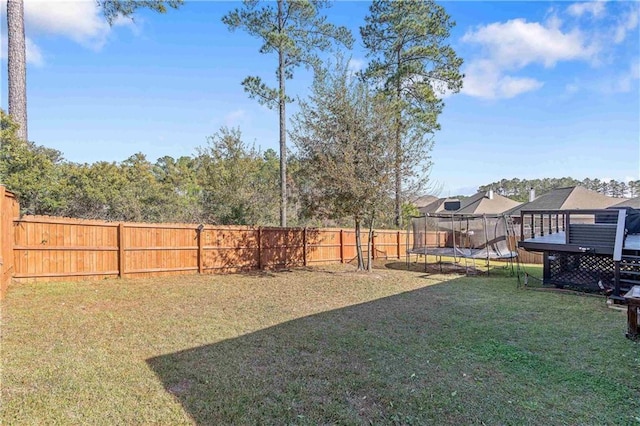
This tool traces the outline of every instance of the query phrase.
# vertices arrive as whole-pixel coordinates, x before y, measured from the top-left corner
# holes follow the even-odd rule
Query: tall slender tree
[[[28,140],[26,66],[26,51],[24,21],[24,7],[23,0],[7,0],[7,28],[8,50],[8,111],[18,125],[18,137],[23,140]],[[162,13],[166,12],[168,6],[176,8],[182,4],[184,0],[95,0],[98,5],[102,10],[107,21],[112,24],[117,17],[122,16],[126,17],[132,15],[136,9],[143,7]]]
[[[249,76],[241,83],[251,98],[272,109],[278,109],[279,117],[280,183],[280,225],[285,227],[287,223],[287,186],[286,103],[293,101],[286,94],[286,80],[293,78],[293,70],[300,65],[315,68],[318,64],[317,51],[327,51],[335,42],[350,47],[353,41],[350,31],[344,27],[338,27],[327,22],[326,16],[320,16],[320,10],[330,4],[325,0],[277,0],[275,6],[268,2],[260,3],[256,0],[245,0],[242,7],[235,9],[223,17],[223,22],[232,30],[241,29],[263,41],[259,53],[276,53],[278,57],[278,66],[276,72],[277,88],[270,87],[257,76]]]
[[[432,0],[374,0],[370,7],[370,13],[366,18],[366,25],[360,28],[361,35],[371,61],[364,75],[376,82],[379,88],[396,107],[395,132],[395,224],[400,227],[403,184],[406,172],[419,165],[422,159],[427,158],[432,145],[432,133],[440,128],[437,119],[444,106],[441,95],[446,92],[454,93],[462,89],[462,75],[459,70],[463,61],[447,43],[451,28],[455,25],[443,8]],[[406,150],[402,145],[410,141],[420,144],[424,153],[417,158],[402,154],[415,152],[415,147]],[[423,138],[415,138],[417,133]]]
[[[8,50],[8,112],[18,126],[17,133],[18,138],[25,141],[28,139],[27,128],[27,105],[26,82],[26,50],[24,24],[24,9],[23,0],[7,0],[7,28]]]

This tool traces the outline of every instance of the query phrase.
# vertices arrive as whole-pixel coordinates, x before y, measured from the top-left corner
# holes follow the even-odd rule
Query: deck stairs
[[[636,285],[640,285],[640,250],[623,249],[620,264],[620,289],[622,294],[630,290],[630,288]]]

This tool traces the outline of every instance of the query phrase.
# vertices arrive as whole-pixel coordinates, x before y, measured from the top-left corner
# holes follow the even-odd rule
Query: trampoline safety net
[[[412,254],[444,256],[479,259],[509,259],[517,257],[517,252],[512,248],[515,243],[512,238],[514,234],[513,223],[504,215],[474,215],[436,214],[412,218],[411,227],[413,234],[413,246],[407,251]]]

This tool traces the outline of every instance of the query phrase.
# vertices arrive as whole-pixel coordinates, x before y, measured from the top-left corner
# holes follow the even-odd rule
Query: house
[[[486,192],[480,192],[468,198],[463,199],[460,208],[455,212],[462,214],[500,214],[517,207],[522,203],[520,203],[511,199],[495,193],[491,190]]]
[[[426,205],[418,208],[421,214],[432,213],[450,212],[454,212],[458,210],[461,206],[461,201],[456,198],[439,198]]]
[[[613,198],[580,186],[573,186],[571,187],[557,188],[546,193],[536,198],[534,194],[530,197],[530,201],[505,212],[516,219],[522,210],[555,210],[578,209],[601,209],[609,207],[621,202],[623,200],[619,198]]]

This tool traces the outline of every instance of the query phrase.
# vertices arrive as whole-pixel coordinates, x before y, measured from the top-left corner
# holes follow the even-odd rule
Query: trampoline
[[[508,260],[513,267],[512,260],[518,256],[515,247],[515,234],[513,222],[508,216],[500,214],[467,214],[445,213],[428,213],[422,216],[412,218],[408,229],[407,248],[407,267],[411,260],[411,255],[424,256],[426,270],[427,256],[435,256],[441,265],[443,257],[453,258],[455,264],[465,261],[465,269],[469,270],[469,261],[486,260],[487,272],[490,260]]]

